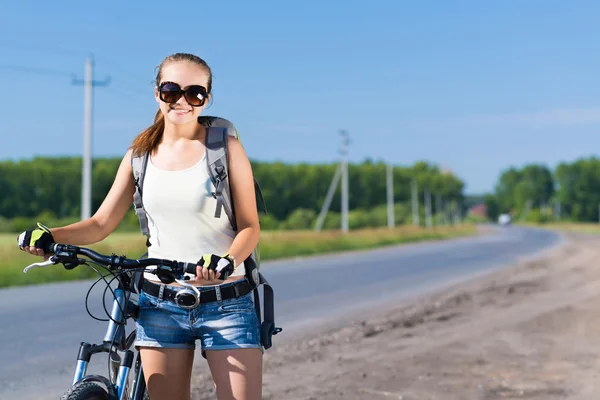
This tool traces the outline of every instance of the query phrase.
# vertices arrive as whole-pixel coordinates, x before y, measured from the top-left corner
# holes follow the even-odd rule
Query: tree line
[[[493,191],[485,196],[488,216],[494,220],[502,213],[510,213],[513,218],[535,222],[545,222],[555,220],[568,220],[576,222],[599,222],[600,204],[600,160],[595,157],[577,159],[572,162],[563,162],[557,165],[553,170],[542,164],[534,163],[526,165],[521,168],[511,167],[502,172]]]
[[[38,218],[72,221],[78,220],[80,213],[81,191],[81,157],[37,157],[30,160],[0,161],[0,218],[4,219],[4,230],[19,230],[21,226],[6,228],[7,220],[20,219],[22,225]],[[320,210],[337,167],[336,163],[324,164],[265,162],[251,160],[253,172],[262,189],[268,214],[261,216],[261,223],[269,229],[285,228],[299,229],[312,227]],[[418,162],[411,166],[393,166],[393,187],[397,223],[409,223],[411,211],[411,182],[417,182],[421,221],[424,215],[424,191],[429,190],[432,196],[441,195],[444,207],[464,204],[463,181],[452,174],[444,173],[435,165],[424,162]],[[361,163],[350,163],[348,168],[350,223],[355,226],[386,225],[386,206],[387,192],[385,163],[366,160]],[[121,159],[117,158],[95,158],[92,164],[92,213],[98,208],[111,187]],[[338,185],[324,228],[339,228],[340,197],[341,185]],[[132,208],[125,222],[137,230],[137,220]],[[433,196],[432,211],[437,213],[435,200]]]

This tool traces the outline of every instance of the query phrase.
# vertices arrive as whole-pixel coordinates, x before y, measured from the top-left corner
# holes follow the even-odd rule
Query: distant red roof
[[[480,217],[487,218],[487,209],[486,205],[482,203],[483,204],[478,204],[470,208],[469,212],[469,215],[479,216]]]

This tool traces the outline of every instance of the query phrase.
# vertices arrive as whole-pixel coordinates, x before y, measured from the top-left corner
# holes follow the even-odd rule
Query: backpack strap
[[[264,298],[263,302],[264,314],[264,319],[261,325],[261,340],[264,348],[269,349],[272,345],[272,336],[279,333],[284,329],[275,326],[274,299],[274,292],[271,286],[261,273],[259,273],[260,279],[260,283],[263,287]],[[257,299],[259,291],[255,290],[255,300]],[[257,311],[260,322],[260,307],[258,307]]]
[[[217,201],[215,213],[215,218],[220,218],[222,209],[224,209],[234,231],[237,231],[237,225],[235,217],[229,184],[227,140],[228,134],[226,128],[216,127],[208,127],[206,135],[206,159],[210,177],[215,188],[212,194]]]
[[[131,162],[135,188],[133,199],[134,210],[139,220],[141,231],[147,237],[146,246],[148,247],[151,245],[147,214],[143,206],[142,197],[142,189],[144,181],[145,173],[149,157],[149,153],[146,152],[140,155],[132,154]],[[130,271],[130,290],[135,293],[140,293],[142,288],[143,278],[143,273],[140,271]],[[147,257],[147,253],[145,253],[141,258]]]
[[[263,210],[265,215],[267,215],[267,211],[266,204],[261,188],[258,182],[254,176],[254,179],[253,177],[256,194],[258,195],[262,205]]]
[[[254,301],[255,309],[260,326],[261,341],[264,348],[269,349],[272,345],[272,336],[278,334],[283,329],[275,326],[274,297],[274,293],[273,289],[266,279],[263,274],[259,272],[256,262],[257,254],[255,253],[244,261],[244,265],[246,270],[246,278],[253,287]],[[264,318],[261,317],[261,310],[259,288],[262,284],[264,297],[263,302]]]
[[[239,140],[239,135],[234,125],[229,121],[223,118],[211,116],[201,116],[197,118],[200,124],[204,125],[207,131],[207,162],[209,166],[209,171],[211,170],[210,165],[212,161],[222,156],[221,153],[211,152],[208,145],[210,139],[212,143],[211,147],[215,150],[223,148],[225,160],[227,160],[227,135],[232,136]],[[220,206],[218,203],[215,216],[220,217],[221,208],[224,208],[229,217],[232,226],[236,230],[235,218],[233,215],[233,204],[230,198],[228,189]],[[257,195],[261,203],[263,212],[267,215],[266,203],[260,186],[256,178],[257,177],[253,177],[255,189]],[[210,133],[213,129],[221,130],[221,134]],[[224,189],[223,188],[216,190],[214,196],[218,193],[223,193]],[[225,164],[225,171],[227,174],[229,164]],[[225,201],[229,201],[230,207],[225,207]],[[227,183],[226,188],[228,188],[228,176],[224,177]],[[216,178],[213,182],[216,188]],[[209,135],[215,135],[210,138]],[[216,174],[220,171],[215,171]],[[211,178],[212,180],[212,171]]]
[[[143,191],[142,191],[146,169],[150,153],[146,152],[140,155],[132,154],[131,161],[135,187],[135,192],[133,198],[133,203],[135,212],[139,220],[141,231],[147,238],[146,246],[151,246],[149,239],[150,239],[150,234],[148,226],[148,219],[147,214],[143,206],[142,197]]]

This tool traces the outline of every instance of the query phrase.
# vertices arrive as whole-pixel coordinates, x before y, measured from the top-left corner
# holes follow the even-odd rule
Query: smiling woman
[[[155,98],[159,106],[155,116],[153,125],[136,137],[132,145],[134,153],[139,153],[157,150],[158,143],[163,137],[166,118],[177,127],[194,121],[204,108],[211,96],[212,84],[212,71],[205,61],[195,55],[178,53],[167,57],[158,68],[156,79]]]

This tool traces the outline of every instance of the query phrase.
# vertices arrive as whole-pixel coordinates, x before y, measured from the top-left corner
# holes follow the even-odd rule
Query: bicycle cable
[[[86,310],[89,316],[97,321],[106,322],[111,321],[118,325],[124,326],[127,322],[119,322],[113,319],[111,314],[106,307],[106,299],[107,291],[110,289],[112,296],[120,310],[123,316],[123,320],[125,321],[125,311],[124,306],[119,302],[111,284],[123,274],[138,271],[143,272],[147,268],[145,267],[126,269],[115,272],[103,265],[91,260],[88,260],[83,264],[95,271],[100,277],[91,285],[86,294],[85,304]],[[107,319],[98,318],[91,313],[89,309],[89,297],[95,285],[101,281],[102,279],[106,284],[105,288],[103,292],[102,301],[103,306]],[[113,383],[111,363],[111,356],[115,347],[117,333],[119,329],[115,329],[111,338],[107,359],[108,380]],[[100,271],[90,264],[92,264],[100,268],[104,269],[109,272],[104,275],[100,273]],[[112,274],[112,278],[108,281],[105,278]],[[117,353],[116,349],[114,352]]]
[[[105,319],[99,318],[95,316],[90,312],[89,305],[89,297],[92,291],[96,284],[103,280],[104,280],[108,287],[109,283],[105,278],[110,275],[114,275],[114,273],[108,268],[102,265],[92,261],[87,261],[82,264],[90,268],[96,272],[100,277],[91,285],[86,294],[85,301],[85,305],[86,311],[90,317],[98,321],[103,322],[107,322],[112,319],[108,313],[104,303],[104,309],[110,319]],[[88,263],[93,264],[108,271],[109,273],[105,275],[101,274],[100,271]],[[114,298],[116,299],[116,295],[114,293],[111,288]],[[104,302],[104,296],[103,298],[103,304]]]
[[[107,284],[107,286],[104,291],[103,299],[103,303],[105,306],[105,300],[106,292],[112,282],[116,279],[123,274],[126,274],[130,272],[144,272],[148,267],[140,267],[138,268],[130,268],[115,272],[111,271],[113,277]],[[117,331],[119,330],[115,329],[111,338],[110,347],[111,351],[108,353],[107,366],[108,374],[108,378],[112,383],[112,377],[111,360],[110,358],[112,350],[115,346]],[[121,304],[117,301],[119,307],[123,316],[123,322],[121,323],[114,321],[106,309],[106,306],[104,307],[106,312],[110,319],[118,325],[126,326],[125,310],[121,309]],[[111,287],[111,291],[113,294],[113,298],[117,299],[113,291]],[[117,353],[117,351],[114,352]]]

